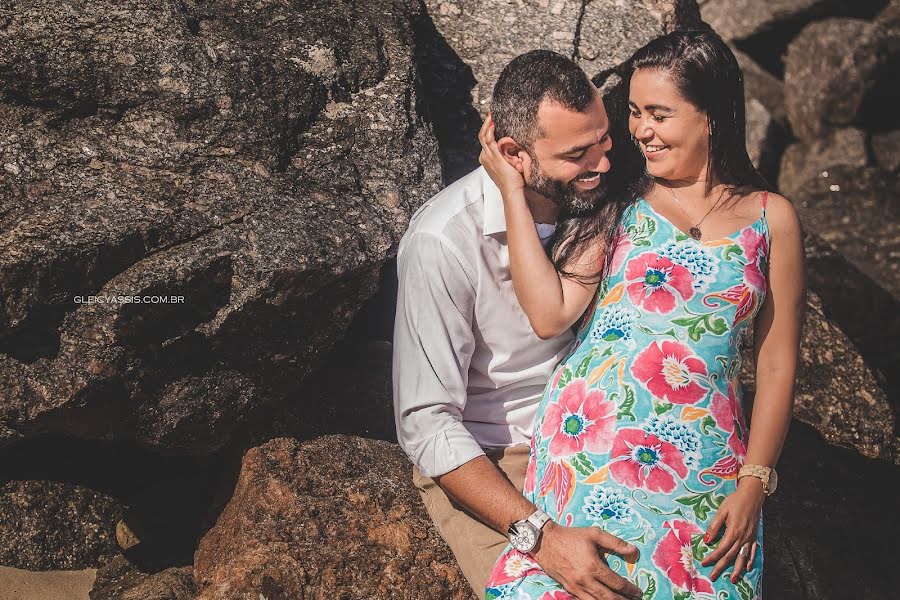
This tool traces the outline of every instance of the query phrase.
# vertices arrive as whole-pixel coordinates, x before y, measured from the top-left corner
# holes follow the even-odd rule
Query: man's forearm
[[[444,492],[487,525],[506,535],[509,524],[524,519],[533,513],[536,508],[509,481],[499,469],[485,456],[480,456],[443,475],[433,478]]]

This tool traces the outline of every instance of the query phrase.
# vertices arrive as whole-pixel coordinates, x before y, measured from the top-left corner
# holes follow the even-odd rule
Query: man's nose
[[[590,149],[589,161],[586,165],[587,170],[594,172],[604,173],[609,171],[611,165],[607,155],[607,149],[601,145],[596,145]]]

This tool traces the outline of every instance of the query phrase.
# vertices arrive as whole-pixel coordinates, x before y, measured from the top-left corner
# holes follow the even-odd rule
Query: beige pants
[[[482,523],[446,495],[431,478],[425,477],[413,466],[413,483],[419,490],[427,511],[435,524],[440,534],[452,551],[462,571],[478,598],[483,597],[487,581],[496,561],[508,542],[507,536],[496,531]],[[523,488],[529,453],[529,445],[517,445],[509,448],[485,451],[488,457],[520,492]]]

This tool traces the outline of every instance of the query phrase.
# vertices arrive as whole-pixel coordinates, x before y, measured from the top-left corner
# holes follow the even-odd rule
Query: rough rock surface
[[[892,83],[900,49],[883,27],[862,20],[841,18],[812,23],[803,29],[789,45],[785,61],[785,94],[788,117],[793,131],[800,139],[813,138],[835,128],[872,121],[883,127],[895,126],[896,117],[892,113],[897,88]]]
[[[857,0],[850,2],[843,0],[699,0],[703,20],[710,24],[725,40],[742,40],[780,28],[790,28],[822,16],[855,15],[869,15],[885,4],[884,0]]]
[[[125,510],[121,504],[106,494],[79,485],[44,481],[9,481],[0,487],[0,564],[33,571],[46,570],[78,570],[98,566],[118,553],[114,526]]]
[[[830,444],[854,449],[864,456],[900,463],[900,441],[897,436],[895,417],[881,380],[866,362],[852,342],[824,313],[821,300],[814,292],[809,292],[801,342],[800,361],[795,390],[794,418],[812,427]],[[742,382],[748,390],[755,390],[755,376],[752,357],[752,343],[744,348]]]
[[[900,169],[900,130],[892,131],[873,135],[871,141],[872,152],[877,163],[881,168],[888,172],[897,173]]]
[[[139,0],[56,3],[44,0],[0,4],[0,389],[0,444],[50,430],[88,438],[132,440],[167,450],[202,453],[221,447],[244,419],[298,387],[375,288],[379,272],[415,208],[437,190],[440,178],[435,142],[422,118],[413,32],[422,5],[412,0],[282,2],[274,0],[160,3]],[[184,296],[179,303],[77,303],[77,295]]]
[[[469,599],[472,593],[448,549],[432,525],[411,480],[411,466],[396,444],[343,436],[326,436],[304,443],[281,437],[249,451],[244,458],[240,477],[232,499],[211,531],[203,538],[195,556],[195,575],[202,599],[229,600],[264,596],[269,600],[304,598],[428,598]]]
[[[435,131],[441,142],[446,180],[451,182],[477,165],[477,131],[489,108],[493,86],[502,68],[515,56],[534,48],[550,49],[575,59],[591,77],[609,70],[627,60],[633,52],[652,39],[675,28],[700,24],[699,12],[695,0],[645,0],[641,2],[561,0],[425,0],[432,20],[419,28],[419,37],[427,40],[424,52],[426,62],[436,68],[423,72],[432,113],[436,116]]]
[[[833,246],[861,271],[896,297],[900,299],[900,194],[897,175],[888,174],[873,168],[834,167],[827,171],[828,178],[821,176],[808,180],[792,197],[805,228],[816,233]]]
[[[819,178],[828,178],[828,170],[833,167],[844,166],[851,169],[865,167],[868,163],[867,138],[865,131],[854,128],[841,128],[807,142],[798,142],[788,147],[782,156],[778,183],[779,191],[787,197],[793,199],[812,180]]]
[[[192,566],[174,567],[155,573],[146,573],[127,561],[124,557],[118,556],[97,571],[97,577],[89,595],[91,600],[194,600],[197,592]]]
[[[745,97],[755,99],[763,105],[777,122],[784,124],[787,118],[784,100],[784,86],[783,82],[764,69],[751,57],[735,47],[731,47],[741,69],[744,77]]]

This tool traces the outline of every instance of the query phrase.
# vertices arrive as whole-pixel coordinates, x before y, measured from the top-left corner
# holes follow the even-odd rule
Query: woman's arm
[[[596,293],[599,282],[585,283],[569,277],[561,276],[547,256],[536,231],[535,222],[525,196],[525,183],[522,173],[505,158],[495,139],[493,123],[489,115],[479,133],[482,149],[479,160],[500,190],[503,197],[509,247],[511,276],[516,295],[536,334],[543,339],[555,337],[573,325],[586,309]],[[575,276],[592,273],[604,255],[598,242],[576,259],[576,263],[568,268]]]
[[[805,303],[805,271],[801,227],[795,210],[789,201],[778,195],[770,194],[767,211],[771,241],[767,296],[754,322],[754,352],[756,367],[756,387],[749,442],[744,463],[773,467],[778,460],[792,415],[794,385],[798,362],[801,326]],[[715,539],[723,523],[726,530],[716,549],[702,561],[706,565],[718,561],[712,575],[713,581],[734,561],[733,581],[752,560],[752,556],[738,556],[741,547],[756,540],[756,530],[764,495],[761,481],[755,477],[740,478],[737,490],[725,500],[707,529],[708,540]]]

